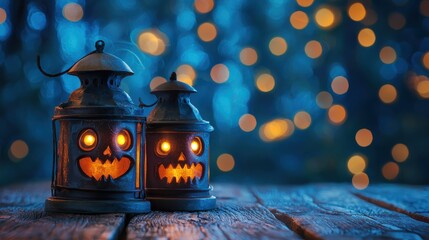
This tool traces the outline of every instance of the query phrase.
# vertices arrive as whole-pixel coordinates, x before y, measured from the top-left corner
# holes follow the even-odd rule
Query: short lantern
[[[178,81],[174,72],[169,81],[158,86],[150,92],[158,98],[157,104],[148,117],[146,133],[146,189],[147,199],[151,201],[152,209],[174,211],[193,211],[214,209],[216,205],[216,198],[209,193],[213,189],[209,184],[209,136],[213,129],[209,122],[202,120],[198,110],[190,103],[190,94],[197,92],[194,88],[185,83]]]
[[[144,171],[144,131],[145,119],[143,115],[143,109],[135,106],[127,93],[120,88],[121,80],[125,77],[134,74],[128,65],[117,57],[103,52],[104,42],[100,40],[96,42],[96,50],[84,57],[63,73],[78,76],[82,85],[70,95],[68,101],[57,106],[53,118],[53,134],[54,154],[52,184],[52,196],[45,201],[45,210],[51,212],[96,213],[120,212],[129,213],[141,213],[150,211],[150,203],[144,200],[144,187],[142,182]],[[44,75],[55,76],[60,74],[48,74],[41,69],[39,61],[39,66]]]

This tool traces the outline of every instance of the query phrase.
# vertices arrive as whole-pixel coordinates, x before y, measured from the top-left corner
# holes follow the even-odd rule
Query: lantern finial
[[[177,81],[177,76],[175,72],[172,72],[171,76],[170,77],[170,81]]]
[[[105,44],[103,40],[98,40],[98,42],[97,40],[95,44],[96,52],[98,53],[102,53],[104,49]]]

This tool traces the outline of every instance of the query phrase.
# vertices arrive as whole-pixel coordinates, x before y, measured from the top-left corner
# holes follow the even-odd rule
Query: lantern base
[[[150,202],[146,201],[142,199],[136,200],[122,200],[124,201],[116,200],[93,200],[71,199],[60,198],[50,197],[45,202],[45,211],[48,212],[75,213],[145,213],[150,212]]]
[[[171,211],[202,211],[211,210],[216,208],[216,197],[212,196],[204,198],[177,198],[155,197],[147,197],[145,198],[151,202],[152,210]]]

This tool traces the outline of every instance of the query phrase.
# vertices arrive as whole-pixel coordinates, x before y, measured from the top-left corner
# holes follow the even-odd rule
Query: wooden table
[[[221,184],[214,184],[215,189],[214,193],[218,199],[216,210],[204,212],[164,212],[154,211],[144,215],[108,214],[93,215],[71,214],[48,214],[43,211],[44,200],[50,195],[49,183],[43,182],[8,186],[0,189],[0,239],[123,239],[160,238],[200,239],[204,238],[217,239],[257,239],[261,238],[272,239],[342,239],[367,238],[425,239],[429,239],[429,187],[397,185],[373,185],[362,191],[355,190],[348,184],[316,184],[296,186],[244,186]]]

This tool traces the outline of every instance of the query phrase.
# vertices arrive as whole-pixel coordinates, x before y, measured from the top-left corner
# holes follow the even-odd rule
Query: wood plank
[[[233,185],[221,185],[215,187],[214,195],[218,197],[217,204],[217,209],[211,211],[199,212],[163,212],[155,211],[145,215],[140,215],[133,217],[127,227],[127,239],[151,238],[155,237],[181,239],[200,239],[204,238],[213,239],[256,239],[260,238],[277,239],[301,239],[289,229],[281,222],[276,219],[268,210],[256,202],[255,198],[245,187]]]
[[[352,190],[350,185],[340,184],[315,184],[309,185],[290,187],[258,187],[252,188],[253,193],[256,195],[260,203],[269,208],[274,215],[296,232],[305,238],[311,239],[352,238],[375,238],[418,239],[429,239],[429,224],[417,221],[405,215],[376,206],[359,198],[352,194]]]
[[[380,184],[376,185],[373,185],[362,191],[355,191],[356,195],[365,200],[382,207],[405,214],[417,220],[429,223],[429,188],[426,186],[419,186],[384,184]]]
[[[45,182],[10,186],[0,189],[0,239],[117,239],[124,228],[125,218],[125,214],[84,215],[78,214],[66,214],[44,213],[44,201],[50,194],[50,190],[49,183]]]

